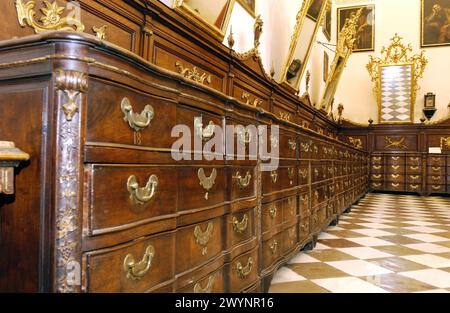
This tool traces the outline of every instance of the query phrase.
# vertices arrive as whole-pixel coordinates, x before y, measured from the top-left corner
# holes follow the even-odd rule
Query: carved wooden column
[[[59,69],[55,71],[57,116],[57,125],[55,177],[55,202],[56,206],[55,219],[55,235],[56,239],[55,246],[55,292],[75,292],[80,291],[81,281],[81,215],[82,207],[81,198],[82,180],[81,138],[80,134],[81,124],[81,114],[83,98],[88,86],[87,74],[80,72]]]

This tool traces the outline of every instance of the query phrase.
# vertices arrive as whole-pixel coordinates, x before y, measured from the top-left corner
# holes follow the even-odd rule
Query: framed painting
[[[325,0],[312,0],[307,12],[307,16],[315,22],[317,22],[319,18],[321,12],[322,6]]]
[[[354,52],[359,52],[374,51],[375,39],[375,5],[367,5],[365,6],[358,6],[350,7],[338,8],[338,29],[338,35],[345,23],[346,19],[351,17],[354,14],[360,9],[363,9],[361,16],[358,22],[358,26],[355,44]]]
[[[445,46],[450,45],[450,0],[421,0],[421,47]]]
[[[323,26],[322,30],[324,35],[327,39],[329,41],[331,40],[331,36],[332,18],[332,10],[331,5],[327,5],[327,6],[324,18]]]
[[[256,0],[237,0],[240,5],[249,13],[254,17],[256,16],[255,10]]]

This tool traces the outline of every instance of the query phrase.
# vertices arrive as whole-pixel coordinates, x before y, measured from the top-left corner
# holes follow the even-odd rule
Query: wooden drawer
[[[313,143],[311,139],[310,138],[301,136],[299,142],[299,146],[300,158],[305,160],[306,159],[310,159],[312,155],[312,145]]]
[[[183,167],[178,170],[178,184],[183,187],[179,189],[179,194],[178,201],[179,211],[185,211],[209,207],[222,204],[225,200],[226,180],[226,172],[224,166],[204,167],[191,166],[193,167]]]
[[[323,181],[327,179],[328,179],[328,169],[327,164],[324,160],[324,162],[313,161],[311,165],[311,169],[312,183]]]
[[[422,164],[422,157],[420,156],[407,156],[406,160],[406,164],[409,165],[417,166]]]
[[[440,167],[444,167],[446,163],[445,156],[428,156],[427,163],[429,166]]]
[[[172,129],[175,125],[176,117],[176,105],[171,101],[147,93],[139,92],[133,89],[94,79],[90,79],[88,93],[89,104],[87,107],[87,119],[86,142],[100,142],[114,144],[136,145],[155,148],[161,148],[170,149],[174,140],[171,136]],[[192,125],[194,121],[190,121],[188,125]]]
[[[298,144],[296,136],[296,134],[282,131],[280,131],[280,157],[283,158],[288,158],[292,159],[296,158],[297,154],[297,150]]]
[[[384,170],[385,166],[383,165],[372,165],[371,170],[372,173],[382,173],[386,170]]]
[[[274,193],[279,191],[282,190],[281,174],[281,170],[280,166],[277,170],[271,171],[265,171],[261,173],[262,177],[262,185],[263,195],[266,195]]]
[[[224,273],[224,269],[220,267],[220,269],[210,274],[196,282],[189,285],[177,291],[181,293],[221,293],[225,292]]]
[[[271,238],[267,240],[262,243],[262,268],[264,269],[268,268],[282,256],[283,240],[284,240],[282,231]]]
[[[226,153],[222,144],[211,144],[213,137],[215,142],[223,143],[223,133],[221,138],[216,138],[215,127],[223,127],[223,119],[219,116],[199,110],[181,105],[177,107],[177,125],[186,125],[190,128],[191,134],[191,149],[197,151],[201,149],[205,149],[205,145],[212,146],[212,149],[208,149],[206,150],[222,155]],[[186,147],[184,147],[185,151]]]
[[[438,185],[445,184],[445,179],[446,177],[442,175],[430,175],[432,176],[427,176],[427,181],[429,185]]]
[[[390,182],[386,182],[386,189],[396,191],[401,191],[405,190],[405,186],[404,183]]]
[[[405,166],[403,165],[396,165],[392,164],[390,165],[386,165],[385,170],[386,170],[385,173],[392,173],[397,174],[406,172],[405,171]]]
[[[282,205],[283,219],[282,217],[283,223],[285,223],[291,221],[295,221],[297,218],[297,196],[292,196],[290,197],[286,198],[282,201]]]
[[[302,241],[303,241],[309,238],[310,234],[310,217],[305,217],[307,218],[300,218],[299,229],[299,240]]]
[[[407,183],[406,186],[406,190],[412,192],[421,192],[423,188],[422,184],[420,183],[415,184],[413,183]]]
[[[155,41],[153,52],[153,63],[159,66],[179,74],[187,79],[212,88],[219,91],[223,92],[225,87],[225,73],[211,64],[209,64],[195,55],[170,44],[166,46],[165,43]]]
[[[298,185],[297,176],[297,172],[298,172],[297,168],[294,163],[292,165],[285,167],[281,168],[282,174],[282,178],[281,176],[282,182],[282,188],[285,189],[289,189],[294,187]]]
[[[86,171],[87,181],[85,193],[87,198],[87,217],[88,231],[90,235],[102,234],[136,226],[138,222],[142,224],[155,218],[175,213],[177,201],[177,167],[143,166],[138,167],[123,165],[86,165]]]
[[[445,167],[441,166],[428,166],[427,171],[428,175],[435,175],[433,176],[440,175],[445,175]]]
[[[321,231],[320,218],[320,213],[317,211],[313,211],[315,212],[312,212],[310,223],[310,232],[313,234],[317,233]]]
[[[421,185],[422,181],[422,175],[418,175],[410,174],[411,175],[407,175],[406,178],[407,183],[416,184],[420,183]]]
[[[106,249],[90,252],[84,254],[86,278],[86,290],[89,292],[144,292],[151,291],[159,285],[174,278],[175,238],[174,233],[165,233],[154,236],[140,239],[130,243]],[[179,251],[188,253],[188,246],[185,246]]]
[[[209,260],[220,253],[222,250],[223,237],[222,222],[222,216],[208,221],[179,229],[178,228],[176,237],[177,243],[176,268],[176,273],[181,273],[207,262]]]
[[[233,127],[234,131],[234,135],[232,138],[233,141],[232,144],[229,142],[231,139],[229,134],[225,135],[227,136],[225,140],[227,141],[226,148],[227,149],[226,154],[232,156],[244,156],[248,158],[250,155],[255,161],[258,153],[258,130],[254,122],[245,121],[241,122],[232,119],[229,123],[227,120],[227,126]]]
[[[374,181],[382,181],[384,178],[384,174],[372,174],[371,176],[371,180]]]
[[[301,192],[299,198],[299,206],[300,216],[302,217],[306,217],[310,216],[310,200],[309,191],[304,191],[306,192]]]
[[[300,167],[298,171],[298,181],[300,186],[307,185],[309,181],[309,162],[307,161],[300,161]]]
[[[433,184],[429,184],[427,190],[428,188],[428,192],[433,193],[446,193],[446,185]]]
[[[255,236],[255,212],[253,208],[230,214],[225,217],[226,237],[227,244],[226,245],[228,249],[241,243],[246,241],[254,236]]]
[[[230,169],[231,181],[231,196],[230,200],[234,200],[238,199],[254,197],[256,196],[256,190],[255,167],[233,167]]]
[[[270,231],[274,227],[281,224],[283,220],[283,200],[279,200],[271,203],[265,204],[262,207],[262,232],[264,233]]]
[[[234,261],[229,264],[227,272],[229,285],[227,291],[231,293],[239,292],[247,288],[251,285],[257,280],[258,276],[258,270],[259,266],[258,259],[258,250],[256,249],[236,258]]]
[[[373,156],[372,155],[371,160],[372,165],[379,165],[383,164],[383,157],[381,156]]]
[[[295,224],[283,232],[282,248],[282,252],[283,254],[295,247],[298,242],[297,233],[297,224]]]
[[[405,179],[405,176],[400,174],[395,174],[391,173],[393,174],[388,174],[385,176],[385,180],[389,182],[399,182],[404,183]]]
[[[411,165],[411,164],[406,166],[406,172],[410,174],[421,174],[422,172],[422,167],[419,163],[419,165]]]

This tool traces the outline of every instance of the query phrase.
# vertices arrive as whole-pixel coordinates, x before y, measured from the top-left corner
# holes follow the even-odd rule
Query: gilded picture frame
[[[331,41],[332,21],[332,8],[331,4],[329,4],[326,9],[325,16],[324,15],[322,30],[325,37],[328,41]]]
[[[421,19],[420,23],[421,29],[421,47],[441,47],[450,45],[450,0],[421,0]]]
[[[237,1],[252,17],[256,17],[256,0],[237,0]]]
[[[344,7],[339,7],[337,11],[337,40],[339,40],[339,32],[341,31],[345,21],[349,17],[360,9],[363,8],[362,13],[358,23],[356,38],[353,52],[367,52],[374,51],[375,47],[375,5],[362,5],[358,6]]]
[[[219,9],[217,13],[217,19],[214,21],[209,20],[200,12],[198,8],[194,8],[189,5],[189,0],[175,0],[174,5],[174,10],[191,22],[209,34],[213,36],[218,40],[222,42],[224,39],[225,35],[231,16],[232,11],[234,7],[236,0],[224,0],[223,2],[224,6]],[[205,4],[209,3],[209,0],[204,0]],[[198,0],[199,2],[203,0]]]
[[[325,51],[324,53],[323,70],[323,79],[325,83],[327,82],[329,74],[329,57],[327,53]]]

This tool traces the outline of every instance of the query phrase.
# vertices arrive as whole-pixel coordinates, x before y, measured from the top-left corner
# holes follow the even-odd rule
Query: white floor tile
[[[310,263],[316,263],[321,262],[305,253],[301,252],[292,258],[288,263],[291,264]]]
[[[438,235],[426,234],[410,234],[404,236],[406,237],[418,240],[429,243],[436,242],[440,242],[449,241],[449,239],[444,237],[436,236]]]
[[[415,244],[409,244],[405,245],[405,246],[410,248],[428,253],[443,253],[450,252],[450,248],[445,247],[437,244],[429,243],[419,243]]]
[[[305,280],[307,279],[302,276],[297,274],[297,273],[286,267],[283,267],[274,274],[273,278],[271,283],[274,284],[287,282],[300,281]]]
[[[450,267],[450,259],[449,259],[435,255],[429,254],[424,254],[420,255],[402,256],[402,258],[433,268],[445,268]]]
[[[428,284],[434,286],[438,288],[450,288],[450,273],[437,269],[425,269],[427,270],[412,271],[399,273],[400,275],[408,277]]]
[[[393,273],[392,271],[365,261],[361,260],[347,260],[349,261],[344,261],[326,262],[327,264],[332,266],[350,275],[362,277],[366,276],[370,276]]]
[[[395,245],[395,244],[384,240],[373,237],[359,237],[357,238],[347,238],[347,240],[357,243],[363,246],[367,247],[384,246]]]
[[[360,259],[370,259],[383,258],[390,257],[393,255],[368,247],[354,247],[352,248],[340,248],[336,250],[338,250],[353,256]]]
[[[337,293],[387,293],[387,291],[374,285],[359,278],[353,277],[346,277],[342,278],[337,278],[323,279],[313,280],[314,283],[332,292]]]
[[[364,235],[372,237],[376,237],[391,236],[395,235],[394,233],[390,233],[390,232],[378,229],[352,229],[352,232],[355,232]]]

